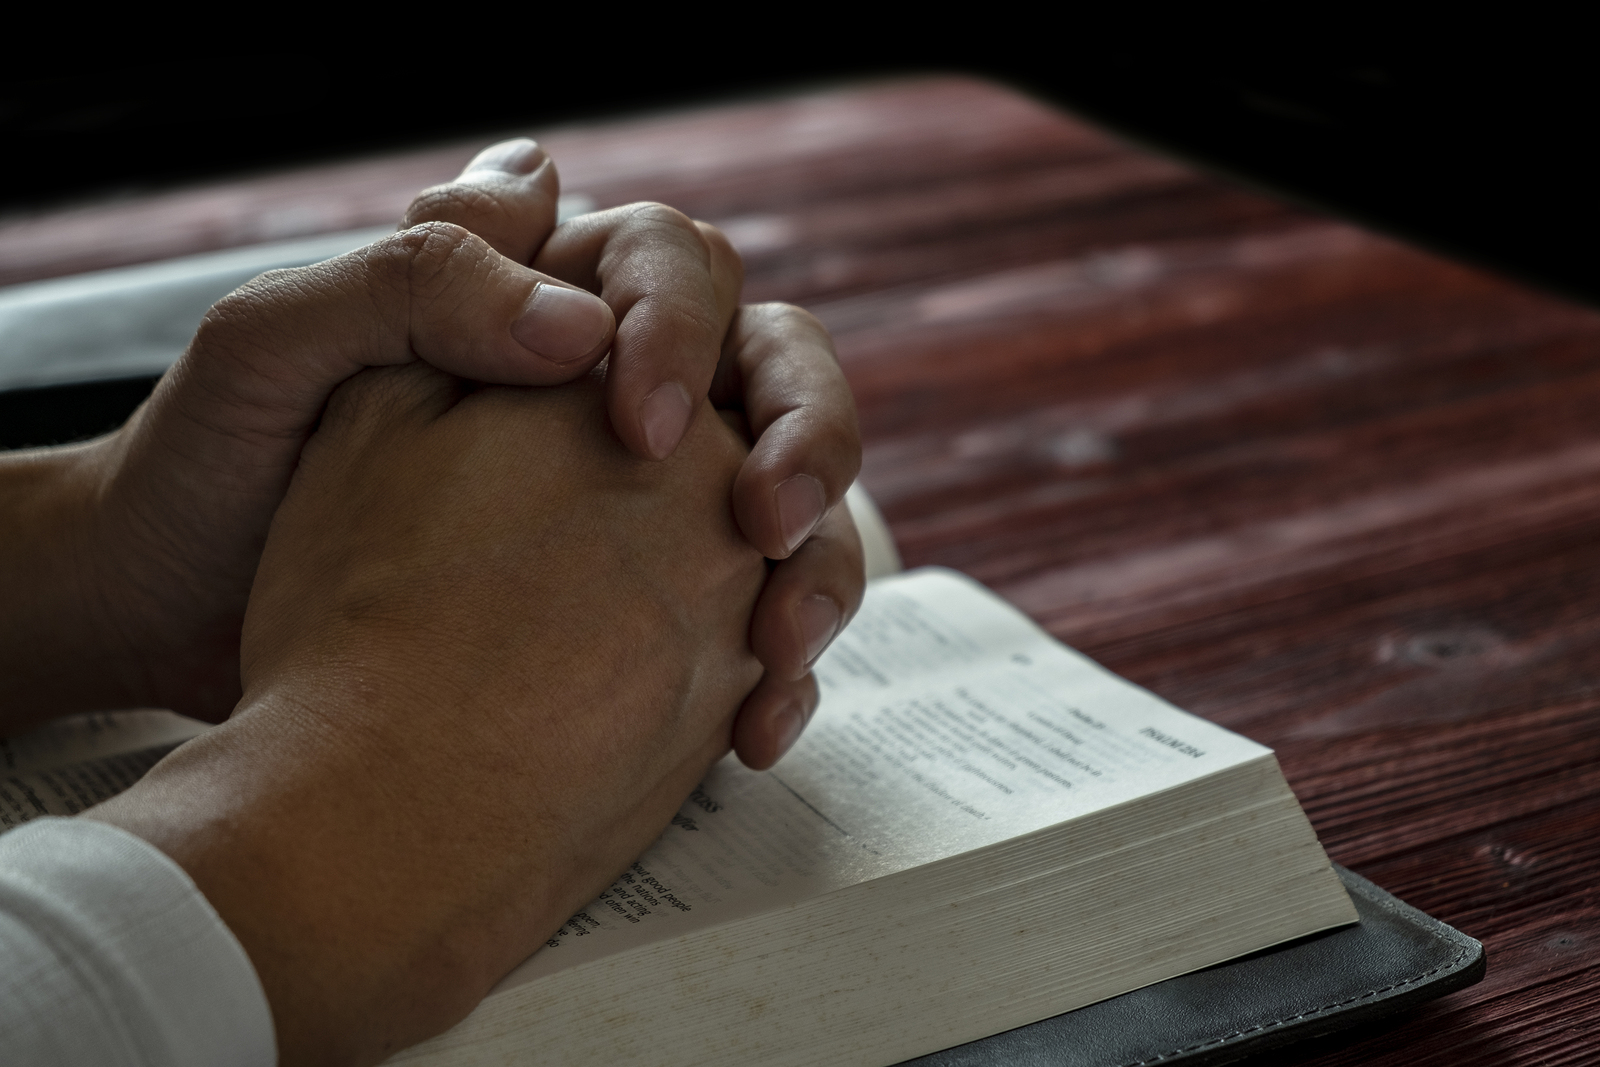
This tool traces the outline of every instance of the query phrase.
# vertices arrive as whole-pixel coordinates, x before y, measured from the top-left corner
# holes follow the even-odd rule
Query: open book
[[[398,1063],[888,1064],[986,1036],[1356,919],[1355,910],[1268,750],[1175,708],[1063,646],[981,586],[951,571],[929,569],[873,581],[860,614],[817,666],[824,699],[805,735],[772,772],[749,772],[730,757],[714,767],[651,849],[512,974],[456,1029],[393,1058]],[[48,800],[36,775],[16,774],[0,785],[0,808]]]

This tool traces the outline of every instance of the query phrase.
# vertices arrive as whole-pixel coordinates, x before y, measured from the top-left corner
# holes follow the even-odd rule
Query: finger
[[[642,203],[582,216],[558,228],[533,261],[534,268],[598,294],[610,306],[618,322],[607,371],[608,408],[614,429],[630,450],[643,457],[662,459],[673,453],[686,430],[699,399],[707,396],[721,355],[723,338],[738,303],[743,263],[720,232],[661,204]]]
[[[802,678],[859,608],[865,585],[861,542],[847,508],[840,507],[826,517],[806,544],[772,570],[751,618],[751,648],[769,674],[788,681]]]
[[[483,239],[455,225],[428,222],[344,257],[303,269],[310,277],[288,279],[297,306],[273,320],[285,324],[323,316],[331,333],[323,348],[341,361],[343,371],[419,358],[439,369],[474,380],[507,385],[553,385],[576,379],[595,365],[607,350],[615,324],[608,307],[590,293],[521,265],[491,249]],[[353,286],[366,287],[375,305],[365,318],[352,316],[347,291]],[[305,346],[285,346],[284,357],[305,360]],[[280,288],[270,299],[281,304],[286,299]],[[357,339],[351,327],[371,331]]]
[[[824,326],[808,313],[790,305],[772,303],[740,307],[728,333],[713,402],[741,398],[755,443],[734,484],[734,513],[747,539],[768,558],[784,559],[797,549],[843,497],[860,469],[860,439],[853,397]]]
[[[742,705],[734,725],[733,746],[741,761],[752,770],[765,770],[776,764],[798,739],[813,715],[818,704],[819,692],[814,676],[809,673],[797,680],[785,680],[769,672]]]
[[[711,767],[729,751],[734,714],[721,716],[680,761],[659,777],[656,784],[635,806],[632,818],[626,819],[616,832],[606,835],[605,861],[576,879],[561,913],[570,915],[592,900],[624,871],[658,838],[693,790],[702,783]],[[590,852],[594,844],[593,840],[572,840],[568,854],[577,862]]]
[[[300,447],[336,386],[365,368],[422,360],[443,371],[471,379],[504,384],[545,385],[571,380],[588,371],[605,354],[613,327],[609,307],[591,295],[512,262],[460,227],[430,222],[322,264],[264,274],[223,299],[207,315],[188,350],[156,390],[148,420],[180,438],[166,445],[230,471],[226,457],[236,452],[240,479],[271,469],[274,482],[285,480]]]
[[[426,189],[413,200],[403,217],[402,229],[428,222],[442,222],[456,224],[484,239],[495,251],[520,264],[528,264],[556,226],[559,179],[554,163],[537,143],[525,137],[495,144],[478,153],[456,180]]]
[[[358,464],[362,459],[363,443],[374,439],[379,433],[389,433],[406,426],[419,430],[451,409],[472,390],[468,383],[421,362],[414,362],[370,369],[343,382],[330,394],[320,424],[323,454],[332,451],[341,455],[342,464]],[[304,463],[312,445],[300,457]],[[325,443],[337,440],[338,446]]]
[[[743,276],[742,258],[719,228],[699,220],[694,220],[694,225],[707,246],[710,256],[709,268],[718,309],[718,316],[723,325],[725,335],[728,324],[739,307],[742,290]]]
[[[379,254],[392,278],[391,299],[406,301],[410,343],[416,355],[437,368],[475,380],[504,385],[555,385],[576,379],[597,364],[610,346],[616,324],[607,304],[583,290],[523,266],[488,247],[480,238],[446,224],[428,224],[406,232],[415,236]]]

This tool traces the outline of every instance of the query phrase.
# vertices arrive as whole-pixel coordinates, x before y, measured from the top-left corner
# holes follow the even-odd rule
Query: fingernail
[[[677,382],[667,382],[658,387],[646,397],[641,407],[640,416],[648,450],[657,459],[664,459],[671,454],[685,433],[692,413],[692,406],[686,389]]]
[[[474,157],[464,170],[463,174],[485,170],[493,170],[515,174],[529,174],[545,161],[547,154],[541,146],[531,139],[519,138],[490,146]]]
[[[793,746],[805,728],[806,716],[798,702],[791,702],[775,714],[774,725],[777,736],[776,759],[781,759]]]
[[[786,479],[774,490],[781,531],[787,550],[791,553],[807,538],[822,517],[827,498],[820,482],[810,475],[798,474]]]
[[[807,667],[819,656],[836,634],[840,624],[841,612],[832,599],[822,595],[812,595],[802,600],[795,608],[795,615],[805,649],[805,663]]]
[[[529,297],[522,313],[511,325],[511,334],[518,343],[554,363],[568,363],[592,354],[603,341],[611,325],[611,315],[608,307],[598,298],[586,292],[540,283]]]

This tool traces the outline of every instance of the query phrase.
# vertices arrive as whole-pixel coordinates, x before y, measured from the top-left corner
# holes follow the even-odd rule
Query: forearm
[[[462,739],[439,736],[435,694],[411,708],[374,673],[363,668],[359,685],[333,671],[302,687],[317,705],[278,692],[247,698],[230,720],[172,754],[131,789],[90,810],[84,817],[116,826],[152,844],[184,869],[248,954],[270,1006],[283,1067],[350,1067],[374,1063],[450,1027],[464,1017],[503,975],[546,940],[659,832],[671,808],[605,825],[587,851],[569,844],[570,819],[500,789],[469,786],[440,754]],[[448,829],[428,813],[447,812]],[[681,783],[675,806],[697,775]]]
[[[315,716],[293,707],[248,710],[171,756],[131,789],[87,812],[87,818],[118,826],[154,845],[186,870],[251,958],[271,1008],[282,1064],[368,1064],[449,1026],[485,992],[491,979],[474,983],[451,967],[448,954],[427,951],[439,933],[438,919],[419,906],[417,886],[389,896],[382,882],[413,878],[433,865],[381,855],[381,845],[394,843],[391,835],[376,841],[351,830],[383,819],[381,792],[363,788],[362,767],[351,765],[338,739],[304,728]],[[449,1003],[469,998],[445,1018],[430,1018],[428,997],[412,995],[418,985]],[[456,978],[459,990],[435,989],[418,978]]]
[[[269,1067],[276,1062],[271,1013],[246,953],[184,872],[155,848],[89,819],[40,819],[0,836],[0,1024],[5,1062],[28,1065],[157,1063],[173,1067]]]
[[[117,629],[106,607],[102,577],[104,562],[95,548],[98,535],[96,507],[106,440],[85,445],[25,451],[0,457],[0,605],[0,736],[64,713],[137,704],[138,670],[112,635]]]

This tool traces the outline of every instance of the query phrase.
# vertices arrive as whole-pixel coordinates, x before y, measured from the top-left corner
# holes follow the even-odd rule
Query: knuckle
[[[447,222],[503,214],[504,207],[499,196],[492,190],[478,183],[453,182],[426,188],[415,197],[406,211],[403,224],[407,226],[433,221]]]
[[[735,254],[732,243],[721,229],[715,225],[701,220],[694,220],[694,225],[704,240],[724,251]]]
[[[788,334],[810,334],[823,341],[830,354],[833,349],[831,338],[826,328],[817,317],[810,312],[795,305],[779,302],[767,302],[751,306],[751,310],[761,319],[779,331]]]
[[[336,412],[340,418],[349,418],[357,421],[379,417],[401,406],[408,394],[408,382],[406,373],[390,368],[367,370],[355,375],[341,384],[330,398],[329,407],[330,415]]]
[[[658,202],[639,202],[626,206],[623,230],[628,236],[636,239],[642,237],[669,240],[676,244],[694,249],[703,257],[709,257],[711,250],[706,237],[692,219],[680,210]]]
[[[722,337],[722,323],[714,307],[707,305],[704,301],[677,295],[661,298],[661,305],[677,323],[690,329],[694,334],[714,342]]]
[[[731,297],[735,305],[743,288],[745,265],[742,256],[719,230],[700,224],[702,240],[707,243],[709,265],[726,297]]]
[[[427,220],[403,229],[379,242],[379,247],[386,247],[407,258],[414,258],[444,249],[457,247],[473,240],[473,234],[463,226],[444,220]]]
[[[261,345],[280,315],[308,297],[317,280],[317,270],[314,266],[272,270],[257,276],[215,302],[204,315],[195,334],[195,346],[201,349],[236,349]]]
[[[625,209],[630,221],[643,226],[671,228],[685,232],[698,232],[692,219],[681,211],[663,203],[651,201],[644,201],[627,205]]]
[[[393,428],[427,410],[453,379],[418,359],[407,362],[384,366],[369,366],[343,381],[330,395],[321,424],[323,428],[338,427],[350,431],[371,432],[381,427]]]
[[[831,336],[822,322],[809,312],[792,304],[770,302],[745,306],[740,310],[735,343],[746,352],[746,358],[759,362],[780,357],[785,366],[801,374],[816,387],[842,381],[843,372]]]
[[[488,259],[488,244],[464,227],[454,223],[435,220],[418,224],[385,239],[375,247],[390,272],[416,295],[434,296],[458,277],[463,271],[470,275]]]
[[[698,233],[714,260],[719,260],[728,266],[737,269],[742,275],[743,265],[742,257],[732,243],[720,229],[712,224],[696,220],[695,226]]]

